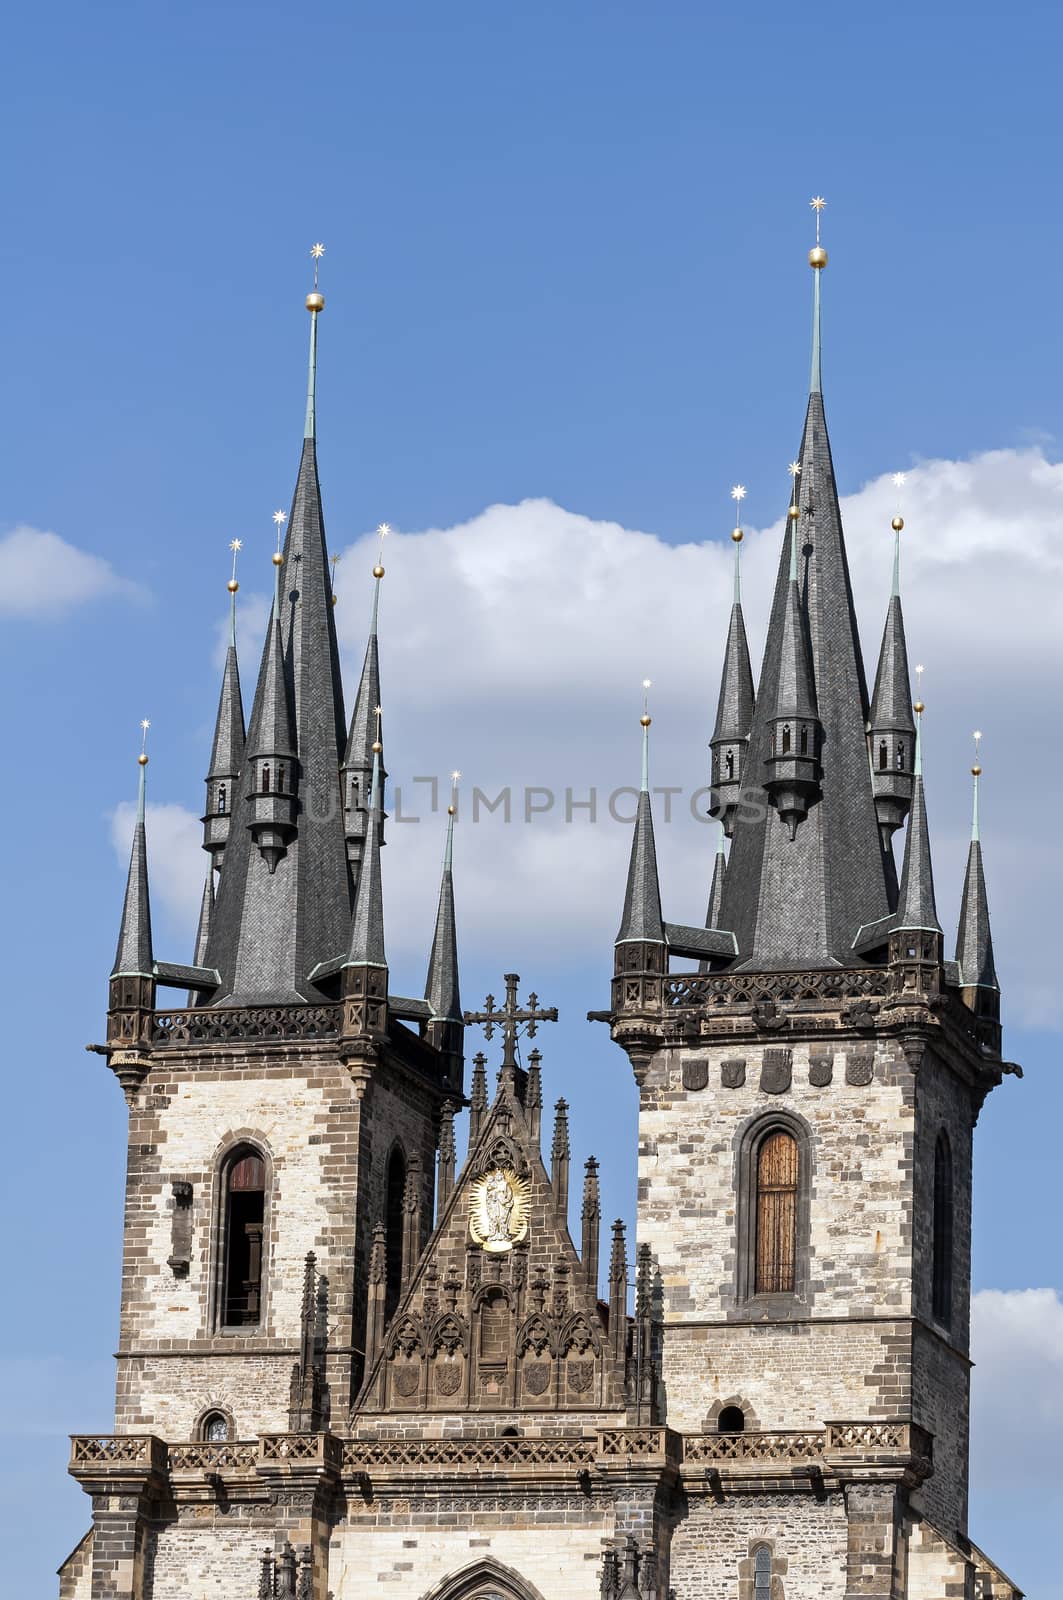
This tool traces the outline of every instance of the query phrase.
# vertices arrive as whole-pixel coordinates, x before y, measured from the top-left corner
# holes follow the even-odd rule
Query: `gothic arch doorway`
[[[491,1558],[487,1557],[448,1576],[423,1596],[421,1600],[544,1600],[539,1591],[514,1571]]]

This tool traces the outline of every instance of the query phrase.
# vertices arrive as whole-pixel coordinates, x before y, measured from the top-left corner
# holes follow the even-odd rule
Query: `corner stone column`
[[[903,1573],[898,1558],[898,1541],[901,1517],[900,1494],[896,1484],[889,1482],[859,1482],[845,1485],[845,1500],[848,1528],[846,1582],[845,1600],[905,1600],[903,1589]]]

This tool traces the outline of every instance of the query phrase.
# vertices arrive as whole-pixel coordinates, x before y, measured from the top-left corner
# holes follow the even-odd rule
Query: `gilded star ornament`
[[[376,531],[377,535],[382,539],[388,536],[392,531],[391,526],[386,522],[382,522],[377,526]]]
[[[741,502],[746,496],[747,492],[746,487],[740,484],[736,484],[730,492],[731,498],[737,502]]]
[[[151,726],[150,720],[145,718],[141,720],[140,726],[145,733]]]
[[[234,554],[242,549],[242,540],[236,538],[230,541],[229,548]]]
[[[325,247],[323,243],[317,242],[311,247],[310,254],[315,261],[319,260],[325,254]]]
[[[810,204],[811,208],[815,210],[818,214],[824,209],[827,203],[823,196],[812,197]]]
[[[283,510],[278,510],[273,514],[272,519],[279,529],[287,521],[287,517]]]
[[[896,488],[903,488],[906,482],[906,474],[902,472],[898,472],[892,475],[891,481]]]
[[[788,472],[791,477],[796,479],[796,477],[800,475],[802,469],[800,463],[796,461],[792,461],[788,466]]]
[[[456,784],[462,778],[462,772],[459,770],[455,770],[450,774],[452,783]]]

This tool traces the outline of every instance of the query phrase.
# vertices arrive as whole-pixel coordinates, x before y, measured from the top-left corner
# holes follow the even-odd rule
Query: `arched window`
[[[226,814],[227,798],[227,785],[223,783],[219,785],[218,794],[217,810],[220,815]]]
[[[726,776],[728,780],[733,780],[735,771],[735,759],[733,750],[728,750],[725,759]]]
[[[787,723],[782,730],[782,753],[785,754],[789,753],[791,749],[791,728]]]
[[[772,1556],[770,1548],[762,1544],[756,1547],[753,1553],[754,1559],[754,1600],[770,1600],[771,1594],[772,1564]]]
[[[897,755],[896,759],[897,763],[897,768],[900,772],[905,770],[905,746],[902,740],[898,745]]]
[[[262,768],[261,792],[264,794],[270,794],[271,778],[270,766],[267,762]]]
[[[278,767],[276,790],[277,793],[284,793],[285,787],[286,769],[285,764],[281,763]]]
[[[887,769],[888,761],[888,753],[886,741],[882,739],[879,746],[879,757],[878,762],[879,770],[883,771]]]
[[[389,1321],[397,1307],[401,1296],[403,1228],[404,1217],[403,1208],[406,1180],[406,1161],[401,1147],[396,1145],[392,1150],[388,1163],[386,1181],[386,1241],[385,1320]]]
[[[932,1288],[932,1309],[934,1320],[946,1327],[950,1326],[952,1315],[952,1287],[954,1208],[953,1168],[949,1139],[943,1130],[936,1141],[934,1168]]]
[[[800,736],[800,750],[801,754],[807,754],[808,748],[808,730],[807,726],[802,726]]]
[[[213,1410],[207,1412],[201,1419],[198,1429],[198,1435],[204,1442],[224,1442],[229,1440],[232,1435],[230,1420],[225,1413],[219,1410]]]
[[[791,1293],[795,1290],[799,1160],[798,1143],[791,1133],[776,1128],[766,1134],[756,1151],[755,1266],[754,1293]]]
[[[729,1405],[722,1408],[717,1421],[717,1429],[720,1434],[733,1434],[745,1432],[745,1415],[740,1406]]]
[[[266,1168],[262,1155],[252,1147],[243,1144],[229,1154],[222,1172],[222,1219],[221,1242],[220,1320],[223,1327],[258,1326],[262,1319],[264,1280],[264,1233],[266,1190]]]

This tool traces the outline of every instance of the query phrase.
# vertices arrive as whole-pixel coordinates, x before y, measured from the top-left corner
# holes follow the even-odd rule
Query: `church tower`
[[[712,803],[720,834],[704,926],[668,922],[658,884],[648,707],[642,717],[642,775],[608,1011],[596,1013],[631,1061],[640,1099],[637,1238],[613,1221],[603,1254],[598,1161],[574,1173],[567,1101],[542,1128],[549,1073],[536,1039],[558,1014],[505,973],[504,998],[467,1013],[460,1004],[452,793],[423,994],[406,998],[392,986],[383,866],[387,785],[381,703],[381,556],[376,565],[368,640],[350,722],[346,721],[317,463],[316,347],[324,299],[314,278],[305,430],[290,513],[278,512],[273,601],[246,723],[230,576],[232,621],[206,781],[203,906],[190,965],[158,958],[149,908],[147,750],[141,749],[136,826],[102,1045],[128,1105],[127,1187],[114,1433],[73,1437],[70,1471],[92,1500],[92,1528],[60,1569],[60,1600],[448,1600],[1010,1600],[1020,1593],[970,1541],[966,1529],[972,1130],[984,1097],[1012,1067],[1001,1059],[999,997],[976,807],[955,962],[946,960],[934,889],[919,704],[912,708],[897,569],[872,700],[868,699],[820,385],[820,287],[826,256],[816,237],[813,376],[759,681],[754,685],[737,570],[712,749]],[[492,1057],[476,1053],[465,1095],[466,1028],[481,1027]],[[908,819],[899,880],[892,840]]]
[[[676,1600],[698,1597],[992,1595],[1018,1593],[969,1541],[967,1526],[972,1133],[985,1095],[1013,1068],[1000,1059],[999,1004],[977,827],[971,847],[957,961],[946,961],[935,901],[921,746],[913,715],[896,564],[873,701],[869,704],[825,416],[821,376],[821,282],[827,259],[816,228],[811,385],[759,680],[745,692],[744,633],[737,604],[728,636],[713,753],[713,808],[732,840],[726,864],[717,857],[707,930],[669,924],[661,911],[645,763],[608,1022],[632,1064],[640,1095],[638,1246],[648,1252],[656,1294],[652,1340],[658,1361],[655,1421],[678,1435],[685,1498],[659,1556]],[[908,816],[903,869],[898,886],[891,837]],[[675,956],[699,957],[700,970],[672,971]]]

